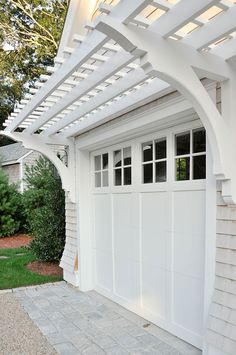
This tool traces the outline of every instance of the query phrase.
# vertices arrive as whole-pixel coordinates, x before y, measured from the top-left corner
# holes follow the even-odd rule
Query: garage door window
[[[166,138],[163,138],[153,141],[146,142],[142,144],[142,169],[143,183],[165,182],[167,177],[166,175],[167,167],[166,159],[167,155],[166,148]]]
[[[95,187],[106,187],[109,185],[108,174],[108,168],[109,158],[108,153],[106,153],[104,154],[95,156],[94,158],[95,176]]]
[[[125,148],[114,151],[113,154],[114,164],[113,162],[114,178],[114,186],[131,185],[132,183],[132,173],[131,168],[132,162],[131,151],[131,147],[125,147]]]
[[[205,129],[201,128],[196,130],[180,133],[175,136],[175,175],[177,181],[190,180],[205,179],[206,175],[206,138]]]

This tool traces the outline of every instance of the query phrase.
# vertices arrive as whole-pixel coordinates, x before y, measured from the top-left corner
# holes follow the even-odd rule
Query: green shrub
[[[24,223],[24,219],[22,199],[22,195],[18,192],[16,184],[10,184],[7,177],[0,167],[0,237],[9,236],[19,231]]]
[[[62,254],[65,242],[65,195],[61,185],[61,181],[52,163],[47,159],[43,157],[40,157],[34,166],[28,167],[26,169],[26,176],[25,181],[29,190],[25,191],[23,196],[28,228],[30,232],[34,237],[30,245],[32,250],[38,259],[47,261],[52,260],[59,260]]]

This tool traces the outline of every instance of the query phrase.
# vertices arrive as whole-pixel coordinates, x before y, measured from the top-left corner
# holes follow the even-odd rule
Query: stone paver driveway
[[[26,311],[59,354],[64,355],[70,355],[85,354],[89,355],[112,354],[123,355],[127,354],[142,355],[140,354],[173,355],[199,355],[201,352],[188,344],[164,331],[140,317],[93,291],[83,293],[63,282],[34,287],[15,289],[14,293]]]

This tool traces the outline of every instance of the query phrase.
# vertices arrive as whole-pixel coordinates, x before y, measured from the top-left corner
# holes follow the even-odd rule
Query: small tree
[[[65,195],[61,185],[61,181],[52,163],[47,159],[43,157],[40,157],[34,166],[28,167],[26,169],[26,176],[25,181],[28,188],[24,193],[24,203],[28,227],[34,237],[30,245],[31,248],[37,257],[41,260],[49,261],[52,260],[59,260],[63,251],[65,240]]]
[[[10,184],[7,177],[0,167],[0,237],[3,237],[11,235],[19,231],[19,230],[22,225],[23,221],[22,206],[22,198],[21,194],[17,190],[17,186],[13,184]]]

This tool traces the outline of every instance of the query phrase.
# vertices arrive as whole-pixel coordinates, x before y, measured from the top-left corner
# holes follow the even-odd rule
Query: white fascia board
[[[18,164],[21,163],[17,160],[12,160],[14,161],[10,161],[1,163],[1,166],[5,166]]]
[[[85,95],[95,87],[103,82],[108,78],[132,61],[133,57],[128,53],[122,50],[114,56],[109,60],[100,66],[99,69],[90,74],[87,79],[80,83],[75,87],[67,94],[56,104],[44,114],[28,128],[25,132],[29,134],[33,133],[36,130],[52,119],[54,117],[61,112]]]
[[[111,122],[106,125],[84,134],[76,138],[76,144],[79,149],[86,150],[93,150],[98,148],[98,146],[114,144],[115,140],[121,140],[133,138],[151,132],[155,126],[159,128],[177,124],[177,122],[184,122],[198,118],[190,103],[181,96],[180,97],[170,100],[160,105],[144,111],[140,113],[136,113],[128,118],[122,118],[118,121]]]
[[[200,50],[228,34],[234,31],[236,27],[236,6],[234,5],[227,10],[223,12],[210,21],[199,29],[193,32],[182,39],[182,43],[183,42],[193,47],[198,50]]]
[[[164,14],[154,22],[154,24],[150,26],[150,29],[158,33],[163,37],[167,37],[171,35],[198,16],[210,7],[219,2],[219,0],[196,0],[192,1],[186,0],[182,0],[174,5],[169,11]]]
[[[44,132],[46,135],[50,135],[54,134],[61,129],[65,127],[77,119],[81,117],[95,109],[127,90],[136,85],[137,85],[146,79],[146,77],[142,69],[139,68],[131,72],[121,79],[117,80],[113,85],[109,86],[103,91],[99,93],[92,99],[73,111],[72,113],[68,115],[63,119],[59,121],[50,127]]]
[[[94,30],[88,37],[87,40],[80,45],[68,59],[61,66],[50,78],[44,85],[32,98],[28,105],[26,105],[16,117],[12,123],[4,130],[7,132],[11,132],[21,124],[27,116],[28,116],[51,94],[81,65],[87,61],[91,56],[94,53],[107,41],[107,36]]]
[[[34,150],[31,150],[28,152],[16,161],[21,162],[25,159],[23,158],[25,158],[30,155],[33,151]]]
[[[100,138],[105,140],[111,138],[111,144],[115,134],[129,135],[136,134],[136,131],[142,131],[143,133],[144,126],[150,127],[152,125],[156,125],[162,119],[165,126],[165,119],[170,120],[173,122],[187,115],[194,115],[195,119],[197,115],[189,101],[185,99],[181,94],[176,97],[173,97],[174,91],[170,86],[168,93],[171,95],[165,98],[165,96],[160,97],[161,103],[153,106],[149,100],[149,104],[138,107],[137,110],[131,111],[118,116],[116,120],[111,121],[104,125],[99,126],[95,129],[84,132],[75,138],[82,150],[83,149],[87,149],[88,145],[92,145]],[[209,94],[212,98],[214,100],[216,92],[216,83],[214,82],[204,81],[203,84]]]

